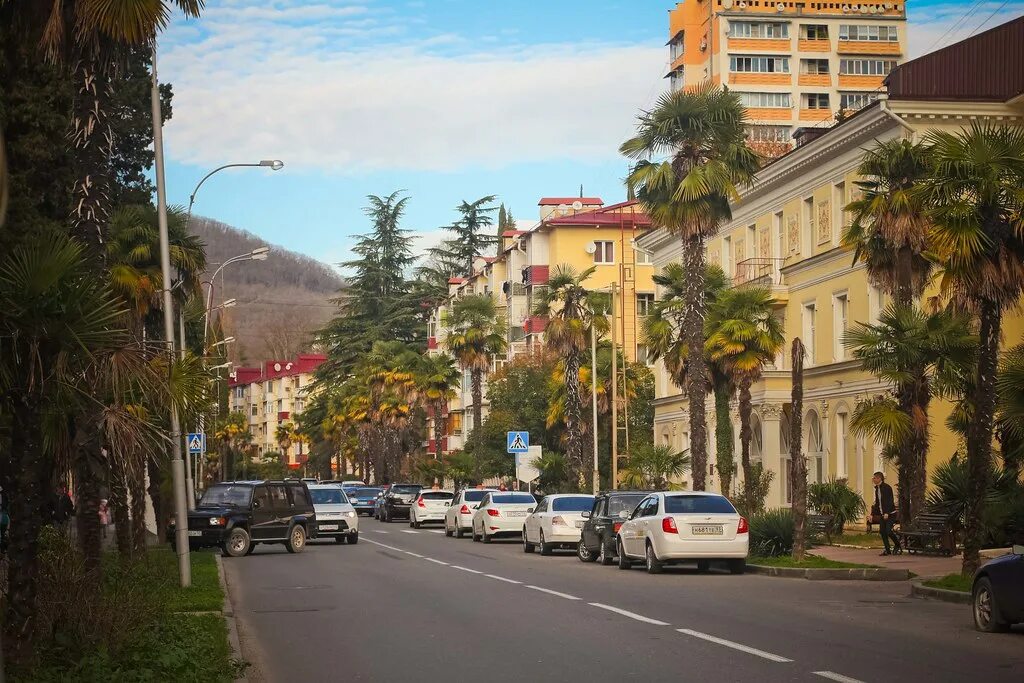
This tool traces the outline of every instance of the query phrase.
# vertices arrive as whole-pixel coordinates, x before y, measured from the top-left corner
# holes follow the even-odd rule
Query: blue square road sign
[[[529,432],[525,431],[509,431],[507,434],[507,451],[509,454],[524,453],[529,453]]]
[[[204,447],[205,435],[202,433],[187,433],[187,440],[188,450],[190,454],[198,454],[202,453]]]

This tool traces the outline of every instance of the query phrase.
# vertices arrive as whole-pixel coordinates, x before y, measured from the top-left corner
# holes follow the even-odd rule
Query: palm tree
[[[1013,472],[1018,476],[1024,468],[1024,344],[1020,344],[1005,352],[1001,366],[997,386],[999,397],[999,432],[1004,468]]]
[[[296,442],[298,434],[294,425],[290,422],[281,422],[276,426],[274,438],[282,453],[284,464],[290,464],[289,455],[289,451],[292,445]]]
[[[752,180],[759,164],[758,155],[745,146],[744,121],[746,113],[737,94],[707,82],[697,88],[663,95],[653,110],[642,112],[638,118],[637,135],[621,145],[620,151],[637,162],[626,181],[656,228],[664,228],[679,236],[683,248],[682,331],[688,352],[690,371],[687,378],[691,451],[695,490],[706,488],[707,454],[705,360],[703,355],[705,304],[705,241],[715,234],[723,221],[731,218],[730,203],[738,196],[737,187]],[[660,161],[650,160],[664,155],[670,158]]]
[[[417,375],[421,393],[427,404],[431,408],[435,443],[435,459],[440,460],[442,455],[442,443],[445,431],[444,413],[449,401],[456,396],[456,388],[459,384],[461,376],[453,358],[445,354],[423,355]]]
[[[672,479],[680,477],[690,468],[691,462],[690,456],[684,452],[678,452],[668,445],[656,446],[648,442],[634,448],[630,456],[628,467],[622,470],[620,474],[623,485],[630,488],[662,490],[668,488]]]
[[[253,438],[248,427],[248,421],[244,413],[234,412],[227,416],[215,432],[215,438],[223,444],[224,450],[220,461],[221,465],[220,480],[225,481],[234,479],[236,475],[235,454]]]
[[[958,133],[934,132],[928,138],[934,149],[935,171],[920,188],[929,206],[928,214],[934,225],[933,241],[946,287],[956,301],[972,309],[979,317],[979,352],[972,399],[972,415],[967,436],[967,457],[971,480],[970,501],[964,540],[963,573],[969,577],[978,568],[983,529],[982,522],[992,463],[992,444],[997,395],[996,386],[1003,310],[1017,303],[1024,285],[1024,195],[1024,127],[974,125]]]
[[[791,376],[790,463],[790,487],[792,495],[791,507],[794,519],[794,537],[792,553],[794,559],[799,562],[803,561],[806,548],[807,476],[807,465],[802,446],[803,391],[805,347],[801,339],[797,337],[792,341],[791,356]]]
[[[453,355],[463,370],[471,372],[471,389],[473,404],[473,431],[478,430],[482,423],[483,383],[484,374],[489,371],[495,358],[504,354],[507,347],[504,322],[498,314],[494,300],[489,294],[465,296],[454,303],[451,319],[451,329],[445,341],[446,350]]]
[[[762,288],[748,288],[744,287],[723,291],[709,308],[706,327],[707,337],[705,351],[711,363],[738,388],[741,449],[741,464],[744,476],[744,494],[748,499],[757,483],[750,460],[751,427],[750,420],[752,412],[751,387],[760,377],[764,366],[774,361],[785,341],[782,322],[772,313],[776,303],[769,290]],[[723,474],[723,488],[727,491],[726,481]]]

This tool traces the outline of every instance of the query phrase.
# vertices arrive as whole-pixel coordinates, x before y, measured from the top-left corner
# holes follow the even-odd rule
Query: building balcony
[[[831,87],[831,74],[814,74],[806,73],[798,75],[798,85],[803,86],[818,86]]]
[[[426,445],[426,449],[428,453],[435,454],[437,453],[436,443],[436,439],[429,439]],[[441,452],[443,453],[448,451],[448,437],[443,437],[441,443]]]
[[[277,414],[278,421],[284,421],[289,419],[290,415],[290,411],[279,411]]]
[[[799,121],[811,121],[815,122],[826,121],[832,118],[833,114],[830,109],[817,109],[801,108],[799,114]]]
[[[438,347],[438,341],[436,336],[429,336],[427,342],[428,350],[436,350]]]
[[[877,55],[889,55],[898,56],[902,54],[902,49],[899,42],[893,41],[858,41],[839,40],[837,53],[842,54]]]
[[[524,268],[522,272],[522,281],[524,285],[529,286],[546,284],[549,279],[549,266],[545,265],[535,265]]]
[[[773,108],[760,107],[756,108],[746,108],[747,118],[751,121],[762,122],[791,122],[793,115],[793,110],[788,107],[779,107]]]
[[[776,300],[776,305],[783,305],[789,301],[788,287],[781,270],[785,263],[785,259],[779,258],[749,258],[736,263],[732,281],[733,287],[759,287],[769,289]]]
[[[798,52],[831,52],[831,41],[827,39],[819,40],[800,39],[798,42]]]
[[[528,334],[538,334],[545,331],[548,320],[547,316],[530,316],[525,321],[523,325],[524,331]]]
[[[728,75],[728,83],[736,85],[792,85],[792,75],[788,73],[760,73],[738,72],[730,72]]]
[[[755,52],[781,52],[788,53],[792,51],[792,43],[790,38],[735,38],[729,37],[727,44],[727,48],[729,52],[740,52],[744,53]]]
[[[838,83],[840,88],[850,88],[854,89],[872,91],[881,87],[885,77],[880,75],[870,75],[840,74],[838,77]]]

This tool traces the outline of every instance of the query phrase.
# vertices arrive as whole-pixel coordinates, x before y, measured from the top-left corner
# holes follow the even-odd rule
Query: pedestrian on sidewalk
[[[65,534],[70,532],[70,520],[75,514],[75,508],[67,487],[62,486],[57,489],[53,506],[53,521],[56,527]]]
[[[886,483],[882,471],[874,472],[872,480],[874,484],[875,496],[871,511],[872,516],[878,516],[880,533],[884,547],[881,557],[893,554],[898,554],[902,552],[899,540],[894,533],[893,528],[896,517],[895,499],[892,487]]]
[[[111,516],[109,507],[109,503],[107,499],[101,499],[98,512],[101,528],[101,537],[106,538],[108,530],[108,526],[111,522]]]

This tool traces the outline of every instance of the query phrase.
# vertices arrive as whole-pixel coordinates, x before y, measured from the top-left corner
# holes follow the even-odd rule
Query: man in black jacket
[[[884,474],[880,471],[874,473],[873,479],[875,494],[874,503],[871,509],[871,514],[879,517],[880,534],[885,548],[881,555],[885,556],[901,552],[901,547],[898,539],[893,532],[893,526],[896,514],[896,509],[893,488],[884,481]],[[890,547],[890,539],[894,546]]]

